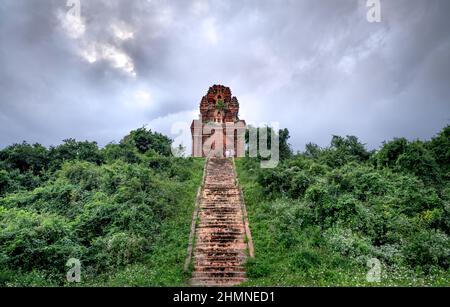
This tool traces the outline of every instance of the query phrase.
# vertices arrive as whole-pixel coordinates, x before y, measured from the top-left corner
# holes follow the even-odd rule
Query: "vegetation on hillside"
[[[256,256],[248,262],[249,285],[281,286],[382,285],[449,285],[450,275],[450,125],[429,141],[409,141],[405,139],[395,139],[384,144],[379,150],[370,152],[356,137],[333,137],[330,146],[322,148],[314,144],[307,144],[305,152],[294,154],[288,144],[289,130],[279,130],[281,164],[276,169],[260,169],[259,158],[246,158],[237,161],[238,172],[248,208]],[[68,286],[66,262],[71,258],[81,259],[82,267],[82,286],[185,286],[188,278],[183,269],[195,196],[202,177],[203,159],[173,157],[170,150],[171,139],[143,128],[132,132],[120,142],[99,148],[95,142],[78,142],[71,139],[58,146],[47,148],[38,144],[15,144],[0,151],[0,286]],[[381,264],[381,284],[367,282],[368,260],[376,258]]]
[[[117,144],[110,144],[100,150],[95,142],[78,142],[71,139],[58,146],[47,148],[38,144],[32,145],[25,143],[12,145],[0,151],[0,286],[55,286],[68,285],[66,278],[66,262],[71,258],[80,259],[82,266],[82,285],[145,286],[168,285],[184,285],[187,277],[183,275],[183,267],[196,191],[202,177],[203,159],[171,157],[171,139],[143,128],[132,132]]]
[[[405,139],[395,139],[386,143],[377,151],[370,152],[353,136],[344,137],[334,136],[329,147],[321,148],[314,144],[307,144],[305,152],[294,155],[281,155],[285,158],[276,169],[261,169],[257,158],[237,160],[238,172],[248,208],[256,257],[248,263],[249,285],[279,286],[382,285],[449,285],[450,275],[450,125],[430,141],[409,141]],[[366,277],[374,262],[367,262],[375,258],[381,263],[381,283],[368,282]]]

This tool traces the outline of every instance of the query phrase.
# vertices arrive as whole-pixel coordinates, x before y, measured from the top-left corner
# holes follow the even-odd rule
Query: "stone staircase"
[[[191,281],[191,286],[234,286],[246,281],[245,264],[248,252],[253,253],[253,246],[248,249],[251,237],[248,225],[245,207],[242,197],[242,193],[237,183],[233,160],[224,158],[209,158],[206,165],[204,182],[197,201],[195,236],[195,247],[193,251],[194,270]]]

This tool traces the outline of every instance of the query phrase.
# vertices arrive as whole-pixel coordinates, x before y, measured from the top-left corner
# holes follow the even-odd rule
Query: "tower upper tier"
[[[236,97],[233,97],[230,88],[222,85],[215,85],[209,88],[207,93],[202,99],[200,105],[200,112],[202,116],[202,120],[204,123],[211,122],[217,122],[221,123],[230,122],[235,122],[239,120],[238,116],[239,114],[239,103]]]

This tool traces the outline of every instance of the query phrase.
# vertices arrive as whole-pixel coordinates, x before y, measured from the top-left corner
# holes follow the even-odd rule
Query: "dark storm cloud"
[[[197,112],[199,100],[211,84],[220,83],[230,86],[241,102],[241,117],[255,123],[276,121],[291,130],[293,145],[299,150],[309,140],[325,146],[332,134],[355,134],[372,147],[391,137],[429,138],[450,121],[450,21],[446,16],[450,10],[450,2],[446,0],[382,0],[382,23],[368,23],[366,19],[366,0],[344,0],[340,1],[308,0],[288,1],[262,0],[246,1],[82,0],[81,23],[66,19],[66,0],[3,0],[0,6],[0,147],[23,140],[53,144],[69,137],[97,140],[102,144],[118,139],[131,129],[147,124],[153,128],[169,134],[172,123],[180,120],[188,123]]]

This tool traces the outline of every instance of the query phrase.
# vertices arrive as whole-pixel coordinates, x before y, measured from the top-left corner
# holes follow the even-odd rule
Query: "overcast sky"
[[[189,123],[197,116],[200,99],[212,84],[228,85],[241,104],[241,118],[250,123],[279,122],[280,126],[290,128],[293,148],[302,150],[308,141],[327,146],[332,135],[356,135],[371,148],[378,148],[382,141],[401,136],[409,138],[430,138],[450,122],[450,0],[382,0],[382,23],[368,23],[366,0],[262,0],[246,1],[230,0],[198,1],[178,0],[81,0],[81,20],[68,15],[67,0],[0,0],[0,147],[23,141],[56,144],[67,138],[98,141],[100,145],[119,140],[130,130],[146,125],[150,128],[170,135],[172,125],[177,122]]]

